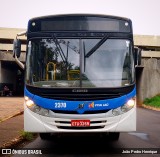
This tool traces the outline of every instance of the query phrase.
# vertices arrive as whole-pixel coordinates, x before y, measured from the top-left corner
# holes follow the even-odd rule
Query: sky
[[[131,19],[133,24],[133,33],[140,35],[160,35],[160,0],[0,0],[0,6],[1,4],[0,13],[0,27],[15,28],[27,28],[27,24],[29,19],[35,17],[49,15],[61,14],[74,13],[87,13],[102,14],[118,16],[126,17]]]

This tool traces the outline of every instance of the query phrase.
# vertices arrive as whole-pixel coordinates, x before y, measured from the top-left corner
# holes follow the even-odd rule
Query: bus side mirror
[[[21,53],[21,40],[19,39],[14,39],[13,44],[13,55],[14,59],[16,54],[17,58],[19,58]]]
[[[134,50],[134,59],[135,65],[141,65],[141,49],[137,47],[135,47]]]

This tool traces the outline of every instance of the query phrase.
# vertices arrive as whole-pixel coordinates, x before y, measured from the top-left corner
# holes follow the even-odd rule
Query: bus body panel
[[[41,133],[50,132],[121,132],[136,131],[136,104],[135,104],[133,108],[127,112],[121,114],[116,116],[113,115],[113,109],[120,108],[124,105],[126,101],[131,99],[131,98],[135,97],[136,92],[136,88],[132,92],[124,96],[118,98],[107,100],[103,100],[105,105],[106,104],[113,104],[111,105],[108,105],[106,108],[102,106],[96,109],[103,109],[104,111],[103,113],[91,114],[83,114],[84,110],[78,109],[80,112],[79,111],[75,114],[59,113],[54,112],[54,102],[55,100],[38,97],[34,95],[33,95],[28,91],[26,89],[25,96],[29,96],[34,102],[38,103],[38,107],[43,105],[41,103],[47,103],[42,106],[44,107],[45,105],[49,110],[49,115],[47,116],[43,116],[32,111],[27,107],[26,103],[24,103],[24,109],[25,107],[24,113],[25,119],[24,123],[24,127],[25,131],[34,132],[43,132]],[[71,126],[71,121],[74,120],[89,120],[91,125],[87,128],[83,127],[84,128],[75,127],[77,128]],[[77,103],[76,101],[72,101],[72,105],[71,103],[69,109],[73,111],[77,108],[77,107],[73,105]],[[94,102],[93,105],[100,104],[102,104],[101,103],[100,99],[98,102]],[[49,108],[48,104],[52,104],[52,108],[49,109]],[[108,106],[110,106],[109,110],[105,111]],[[120,103],[122,102],[124,103],[119,105],[115,103]],[[60,108],[59,111],[64,109]],[[135,102],[136,103],[136,99]]]
[[[27,38],[26,67],[24,97],[25,95],[24,110],[24,130],[29,132],[48,133],[73,132],[123,132],[136,131],[136,96],[135,73],[133,40],[132,21],[126,18],[113,16],[82,14],[69,14],[65,15],[59,15],[33,18],[28,21]],[[71,123],[76,121],[86,122],[88,126],[76,126]],[[84,94],[89,95],[87,100]]]
[[[25,118],[24,125],[24,130],[30,132],[38,132],[42,133],[49,132],[75,132],[123,132],[136,131],[136,107],[135,107],[129,111],[128,112],[118,116],[110,117],[106,117],[108,116],[106,115],[110,113],[95,114],[91,115],[92,114],[86,115],[75,115],[69,114],[71,115],[61,114],[55,114],[55,117],[47,117],[39,115],[38,115],[35,113],[26,108],[24,111]],[[88,119],[92,122],[93,121],[97,122],[98,121],[102,123],[95,123],[92,125],[97,126],[104,126],[104,127],[96,129],[78,129],[78,126],[76,129],[72,129],[69,122],[74,119]],[[66,129],[62,129],[57,127],[65,126],[69,127]],[[63,123],[65,124],[60,124],[61,121],[65,122]]]

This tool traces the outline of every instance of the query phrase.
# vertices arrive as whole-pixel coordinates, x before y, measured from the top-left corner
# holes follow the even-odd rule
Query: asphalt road
[[[61,156],[66,157],[103,157],[110,156],[114,157],[127,156],[127,157],[134,156],[149,156],[147,157],[156,156],[160,156],[160,154],[149,154],[152,152],[150,150],[154,151],[158,151],[160,153],[160,112],[141,108],[137,108],[137,131],[132,133],[121,133],[119,140],[120,141],[114,142],[110,142],[106,140],[108,139],[101,136],[96,135],[86,136],[85,135],[81,136],[67,136],[61,137],[56,140],[52,139],[48,141],[42,141],[39,137],[34,141],[24,147],[25,150],[25,148],[36,149],[41,149],[42,151],[43,152],[48,151],[51,153],[40,155],[43,156],[52,156],[57,157]],[[132,151],[132,153],[128,154],[123,154],[123,150],[127,151]],[[147,154],[146,150],[150,152]],[[136,152],[140,152],[137,154]],[[132,150],[136,151],[134,152]],[[141,150],[142,153],[140,153]]]

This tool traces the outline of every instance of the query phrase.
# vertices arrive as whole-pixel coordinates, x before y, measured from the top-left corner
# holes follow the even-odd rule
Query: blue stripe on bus
[[[78,110],[77,111],[77,112],[82,113],[85,111],[98,110],[107,110],[116,108],[121,106],[125,104],[130,98],[135,97],[136,93],[136,88],[133,89],[133,91],[127,94],[117,98],[102,100],[78,101],[59,100],[44,98],[40,97],[31,93],[25,88],[25,92],[24,90],[25,96],[26,96],[30,98],[30,99],[34,101],[34,103],[44,108],[52,110],[72,111]]]

